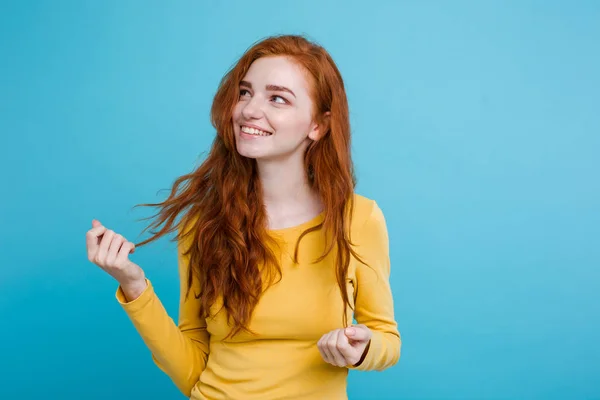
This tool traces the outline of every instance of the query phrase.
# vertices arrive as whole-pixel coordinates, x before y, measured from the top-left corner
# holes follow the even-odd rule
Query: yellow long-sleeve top
[[[346,384],[348,369],[381,370],[396,364],[400,356],[401,341],[394,315],[392,294],[389,282],[390,268],[388,234],[383,213],[374,200],[354,194],[355,204],[351,227],[351,237],[357,251],[368,267],[351,257],[347,282],[350,299],[356,310],[347,307],[348,321],[366,325],[372,332],[371,343],[365,358],[359,366],[339,367],[326,363],[321,356],[316,344],[325,333],[343,327],[341,294],[336,279],[333,252],[319,263],[312,263],[323,251],[325,242],[322,231],[311,232],[300,241],[299,264],[293,264],[292,257],[297,238],[305,229],[322,221],[324,214],[296,227],[270,231],[281,243],[279,254],[283,278],[264,292],[256,308],[249,326],[253,334],[242,332],[230,339],[224,340],[230,330],[224,310],[209,318],[199,318],[198,304],[193,295],[184,298],[189,258],[182,255],[183,239],[178,245],[178,259],[181,282],[181,292],[178,325],[170,318],[149,281],[145,290],[138,298],[128,302],[119,286],[116,296],[150,351],[155,362],[185,395],[195,400],[232,399],[254,400],[285,399],[307,400],[320,399],[334,400],[347,399]],[[220,304],[216,304],[210,312],[219,310]],[[202,290],[196,281],[194,291]]]

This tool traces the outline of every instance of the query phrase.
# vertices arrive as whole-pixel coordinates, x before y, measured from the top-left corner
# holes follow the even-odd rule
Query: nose
[[[243,107],[241,111],[242,116],[246,119],[259,119],[262,115],[262,106],[259,98],[256,96],[250,99]]]

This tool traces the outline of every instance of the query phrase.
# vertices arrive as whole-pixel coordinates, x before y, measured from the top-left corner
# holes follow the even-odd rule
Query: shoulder
[[[195,214],[188,211],[182,215],[177,225],[178,241],[177,239],[178,246],[187,251],[194,240],[195,234],[194,230],[196,229],[199,216],[198,214]]]
[[[356,269],[354,273],[357,278],[369,280],[379,274],[388,275],[390,270],[389,253],[389,239],[388,232],[384,215],[381,209],[375,200],[359,195],[354,195],[353,217],[351,223],[350,240],[359,258],[359,262],[354,264]]]
[[[359,237],[363,235],[365,231],[369,231],[373,229],[385,229],[385,218],[381,209],[375,200],[356,193],[353,196],[353,205],[351,221],[350,225],[352,237]]]

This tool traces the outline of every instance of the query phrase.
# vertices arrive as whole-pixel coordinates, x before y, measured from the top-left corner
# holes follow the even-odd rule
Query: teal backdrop
[[[327,47],[345,78],[351,111],[358,192],[377,200],[386,215],[391,241],[392,283],[403,348],[400,364],[383,372],[351,372],[348,391],[351,399],[600,399],[600,1],[282,1],[4,1],[0,6],[0,169],[2,177],[0,296],[0,399],[182,399],[171,381],[153,365],[150,355],[114,297],[116,283],[86,259],[85,234],[94,218],[136,242],[152,208],[131,209],[135,204],[163,200],[175,178],[197,166],[215,136],[208,118],[211,101],[221,76],[252,43],[272,33],[303,33]],[[131,256],[146,271],[171,315],[177,317],[178,286],[174,243],[164,238]]]

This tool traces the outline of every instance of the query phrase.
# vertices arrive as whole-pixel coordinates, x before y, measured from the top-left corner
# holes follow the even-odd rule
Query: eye
[[[247,96],[245,95],[250,95],[250,92],[246,89],[240,89],[239,94],[240,97]]]
[[[277,103],[282,104],[286,104],[289,102],[286,99],[280,96],[275,95],[271,97],[273,98],[271,99],[279,99],[282,101],[276,101]]]

